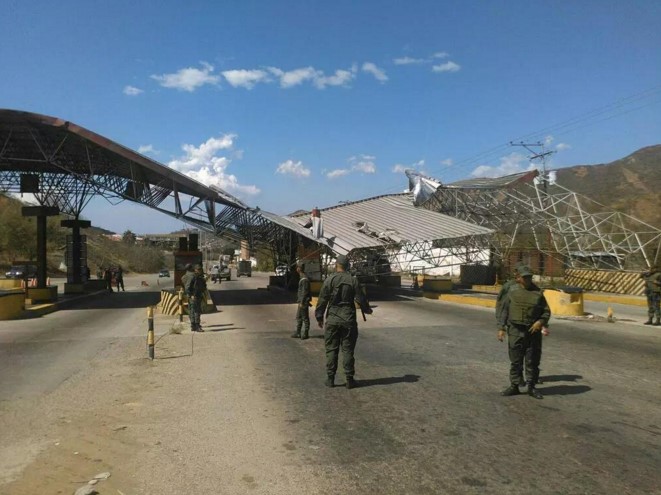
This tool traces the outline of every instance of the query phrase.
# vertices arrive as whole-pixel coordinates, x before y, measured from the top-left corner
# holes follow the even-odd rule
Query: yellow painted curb
[[[496,300],[492,299],[482,298],[466,295],[454,294],[438,294],[436,299],[448,302],[453,302],[457,303],[484,307],[491,308],[496,308]]]
[[[613,303],[620,304],[637,306],[642,307],[647,307],[647,303],[646,299],[631,297],[624,296],[606,295],[590,293],[584,293],[583,296],[584,300],[599,302]]]

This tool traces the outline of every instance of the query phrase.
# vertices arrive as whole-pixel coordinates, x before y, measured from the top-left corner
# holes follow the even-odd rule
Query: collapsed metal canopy
[[[408,193],[379,196],[319,210],[323,221],[323,235],[316,240],[309,229],[302,228],[310,218],[304,214],[288,217],[281,221],[283,225],[293,222],[298,230],[303,229],[303,235],[327,247],[335,253],[348,255],[353,258],[363,258],[370,253],[377,253],[386,256],[392,265],[403,268],[415,260],[424,261],[430,266],[435,267],[456,264],[456,260],[451,262],[449,258],[460,258],[460,264],[484,260],[483,254],[488,248],[488,240],[493,231],[489,228],[473,224],[454,217],[416,207],[413,203],[413,195]]]
[[[208,187],[168,167],[80,126],[62,119],[21,111],[0,109],[0,191],[21,193],[21,180],[27,175],[38,176],[38,189],[31,191],[42,206],[57,206],[62,213],[77,218],[93,196],[99,195],[111,202],[128,200],[144,205],[221,237],[233,240],[246,240],[250,246],[265,244],[280,252],[284,250],[290,254],[300,238],[316,242],[321,251],[360,256],[370,251],[411,254],[439,266],[448,252],[461,251],[464,261],[470,261],[485,248],[484,237],[491,233],[491,229],[470,224],[459,219],[414,207],[411,195],[387,195],[324,209],[325,237],[317,238],[302,226],[305,222],[302,217],[284,217],[249,207],[233,196],[215,187]],[[447,249],[439,256],[439,248]]]
[[[78,125],[58,118],[22,111],[0,109],[0,191],[21,193],[21,178],[28,174],[38,176],[38,190],[32,191],[41,205],[58,207],[62,213],[78,218],[93,196],[99,195],[111,202],[127,200],[145,205],[207,231],[233,239],[241,238],[240,229],[253,224],[255,213],[242,202],[223,190],[202,184],[168,167]]]
[[[614,211],[586,197],[573,192],[557,183],[552,177],[535,170],[497,178],[468,179],[447,185],[413,171],[406,171],[411,188],[415,193],[415,203],[424,208],[455,216],[464,220],[493,228],[497,233],[493,240],[494,247],[502,259],[506,259],[512,250],[531,247],[574,268],[605,268],[617,270],[640,270],[655,262],[661,247],[661,231],[635,217]]]

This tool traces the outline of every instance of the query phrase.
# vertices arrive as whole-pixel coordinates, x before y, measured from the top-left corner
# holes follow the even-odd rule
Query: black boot
[[[301,334],[297,332],[294,332],[291,336],[291,338],[301,338]]]
[[[332,376],[328,375],[324,383],[326,387],[333,388],[334,386],[334,376]]]
[[[357,387],[358,385],[354,378],[352,377],[347,377],[346,379],[346,383],[345,385],[347,389],[352,389]]]
[[[528,386],[528,392],[527,390],[528,395],[536,399],[543,399],[543,396],[540,391],[535,388],[534,383],[530,383]]]
[[[308,339],[309,337],[309,336],[308,332],[304,332],[301,336],[300,338],[303,340]]]
[[[659,326],[661,325],[661,321],[658,317],[655,322],[652,324],[655,326]]]
[[[644,324],[645,325],[652,325],[653,323],[652,319],[651,318],[647,320]]]
[[[504,389],[501,393],[502,396],[510,396],[519,395],[520,393],[519,386],[516,384],[511,384],[508,388]]]

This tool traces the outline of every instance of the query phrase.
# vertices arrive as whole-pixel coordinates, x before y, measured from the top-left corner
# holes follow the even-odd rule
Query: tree
[[[136,236],[131,230],[126,230],[122,235],[122,241],[127,244],[130,245],[134,245],[136,242],[137,237]]]

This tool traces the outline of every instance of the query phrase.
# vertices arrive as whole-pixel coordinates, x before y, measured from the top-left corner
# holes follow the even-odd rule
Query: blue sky
[[[527,151],[507,145],[511,141],[543,142],[553,152],[549,167],[608,163],[661,140],[661,1],[617,1],[305,1],[24,1],[4,0],[0,24],[0,107],[34,112],[65,118],[209,184],[217,185],[250,204],[279,214],[399,191],[408,185],[402,170],[411,167],[447,183],[474,176],[497,176],[528,168]],[[96,225],[117,231],[162,232],[183,227],[181,223],[143,207],[126,203],[112,208],[103,200],[94,200],[84,213]]]

